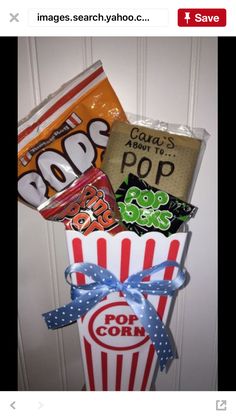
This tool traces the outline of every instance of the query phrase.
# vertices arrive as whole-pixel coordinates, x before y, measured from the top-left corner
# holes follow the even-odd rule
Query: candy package
[[[72,230],[80,232],[86,235],[94,231],[107,231],[113,234],[127,230],[121,223],[119,212],[113,191],[106,175],[99,169],[92,167],[85,172],[81,177],[77,179],[63,191],[56,194],[47,201],[38,207],[38,210],[45,219],[53,221],[58,221],[63,222],[67,230]]]
[[[181,200],[171,195],[164,191],[152,187],[136,176],[130,173],[128,176],[120,186],[115,195],[121,214],[122,221],[128,229],[128,230],[136,232],[140,236],[145,233],[154,231],[162,233],[167,236],[177,232],[181,225],[195,215],[197,208],[192,205]]]
[[[113,124],[107,148],[104,157],[101,168],[108,176],[111,182],[113,188],[115,191],[130,172],[136,175],[141,179],[145,180],[150,185],[156,187],[184,200],[189,200],[190,194],[196,179],[196,176],[205,146],[205,140],[208,135],[205,130],[190,131],[185,127],[174,126],[170,124],[160,123],[152,124],[147,120],[137,120],[138,122],[134,124],[130,124],[118,121]],[[129,121],[133,121],[129,114],[128,115]]]
[[[57,192],[62,190],[93,165],[100,168],[102,155],[106,147],[111,125],[116,120],[127,121],[126,116],[118,99],[104,72],[101,61],[98,61],[82,73],[65,84],[57,91],[50,96],[29,114],[30,115],[19,123],[18,134],[18,191],[20,200],[33,207],[37,207]]]

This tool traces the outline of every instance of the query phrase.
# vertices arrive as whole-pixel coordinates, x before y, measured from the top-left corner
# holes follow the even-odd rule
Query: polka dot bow
[[[143,294],[166,296],[173,296],[174,292],[184,284],[185,280],[185,271],[179,269],[177,276],[174,280],[158,280],[152,279],[147,282],[142,282],[145,277],[152,275],[168,267],[175,267],[180,268],[179,263],[172,261],[165,261],[165,262],[134,274],[128,277],[124,282],[120,282],[112,272],[95,264],[89,263],[76,263],[69,265],[65,271],[65,276],[67,281],[71,286],[71,297],[72,301],[68,304],[60,308],[43,314],[46,322],[49,329],[56,329],[69,324],[77,320],[84,315],[111,292],[122,292],[126,300],[136,315],[148,334],[155,348],[160,364],[161,371],[163,370],[168,360],[173,358],[173,353],[168,335],[165,327],[152,304],[145,298]],[[73,285],[71,282],[71,273],[80,272],[93,279],[92,283],[85,285]],[[70,277],[70,282],[67,278]]]

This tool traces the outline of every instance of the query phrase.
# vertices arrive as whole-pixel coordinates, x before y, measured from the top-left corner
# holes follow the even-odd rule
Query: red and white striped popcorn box
[[[157,355],[148,335],[120,292],[113,292],[94,307],[82,318],[78,320],[78,324],[86,386],[86,390],[95,391],[141,391],[150,390],[157,361]],[[176,233],[167,238],[162,233],[147,233],[141,237],[137,236],[135,232],[122,232],[113,236],[106,232],[94,232],[87,236],[73,231],[66,231],[70,263],[87,262],[94,263],[111,271],[122,282],[130,275],[139,271],[159,264],[167,260],[181,263],[184,256],[187,240],[187,233]],[[146,296],[156,309],[160,317],[165,324],[167,318],[172,298],[168,296],[150,296]],[[174,267],[168,267],[157,273],[145,278],[145,282],[152,278],[171,280],[176,277],[178,269]],[[81,285],[91,283],[92,279],[80,273],[72,274],[73,282]]]

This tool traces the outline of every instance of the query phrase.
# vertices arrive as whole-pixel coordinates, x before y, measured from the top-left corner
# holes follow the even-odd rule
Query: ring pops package
[[[63,222],[67,230],[73,230],[87,235],[94,231],[109,231],[112,235],[127,229],[121,224],[119,212],[111,186],[107,177],[102,171],[94,167],[92,167],[85,172],[81,177],[77,179],[63,191],[56,194],[42,205],[38,207],[38,210],[45,219],[53,221],[58,221]]]
[[[189,200],[196,178],[205,147],[205,141],[209,135],[204,129],[194,129],[191,131],[188,127],[165,123],[148,119],[136,119],[130,114],[128,114],[130,124],[118,121],[113,124],[108,144],[101,167],[103,171],[107,174],[115,191],[119,186],[127,175],[131,172],[147,182],[152,186],[165,191],[185,201]]]
[[[118,99],[103,69],[101,61],[98,61],[82,73],[69,81],[32,111],[30,115],[19,123],[18,134],[18,191],[20,200],[33,207],[37,207],[47,200],[57,192],[63,190],[91,166],[100,167],[102,156],[107,144],[111,125],[116,120],[127,121],[126,116]]]
[[[197,208],[192,205],[181,200],[165,192],[152,187],[136,176],[130,173],[116,192],[116,198],[121,214],[122,221],[129,230],[133,231],[139,235],[149,232],[155,231],[160,232],[167,236],[177,232],[182,223],[187,221],[196,214]]]

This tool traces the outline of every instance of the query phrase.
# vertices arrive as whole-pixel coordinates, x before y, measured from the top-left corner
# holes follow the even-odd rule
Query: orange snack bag
[[[118,99],[103,69],[101,61],[98,61],[85,71],[68,82],[31,112],[28,117],[20,121],[18,129],[18,187],[19,199],[33,207],[37,207],[56,193],[62,190],[92,166],[101,167],[102,156],[107,144],[111,125],[116,120],[127,121],[126,116]]]

